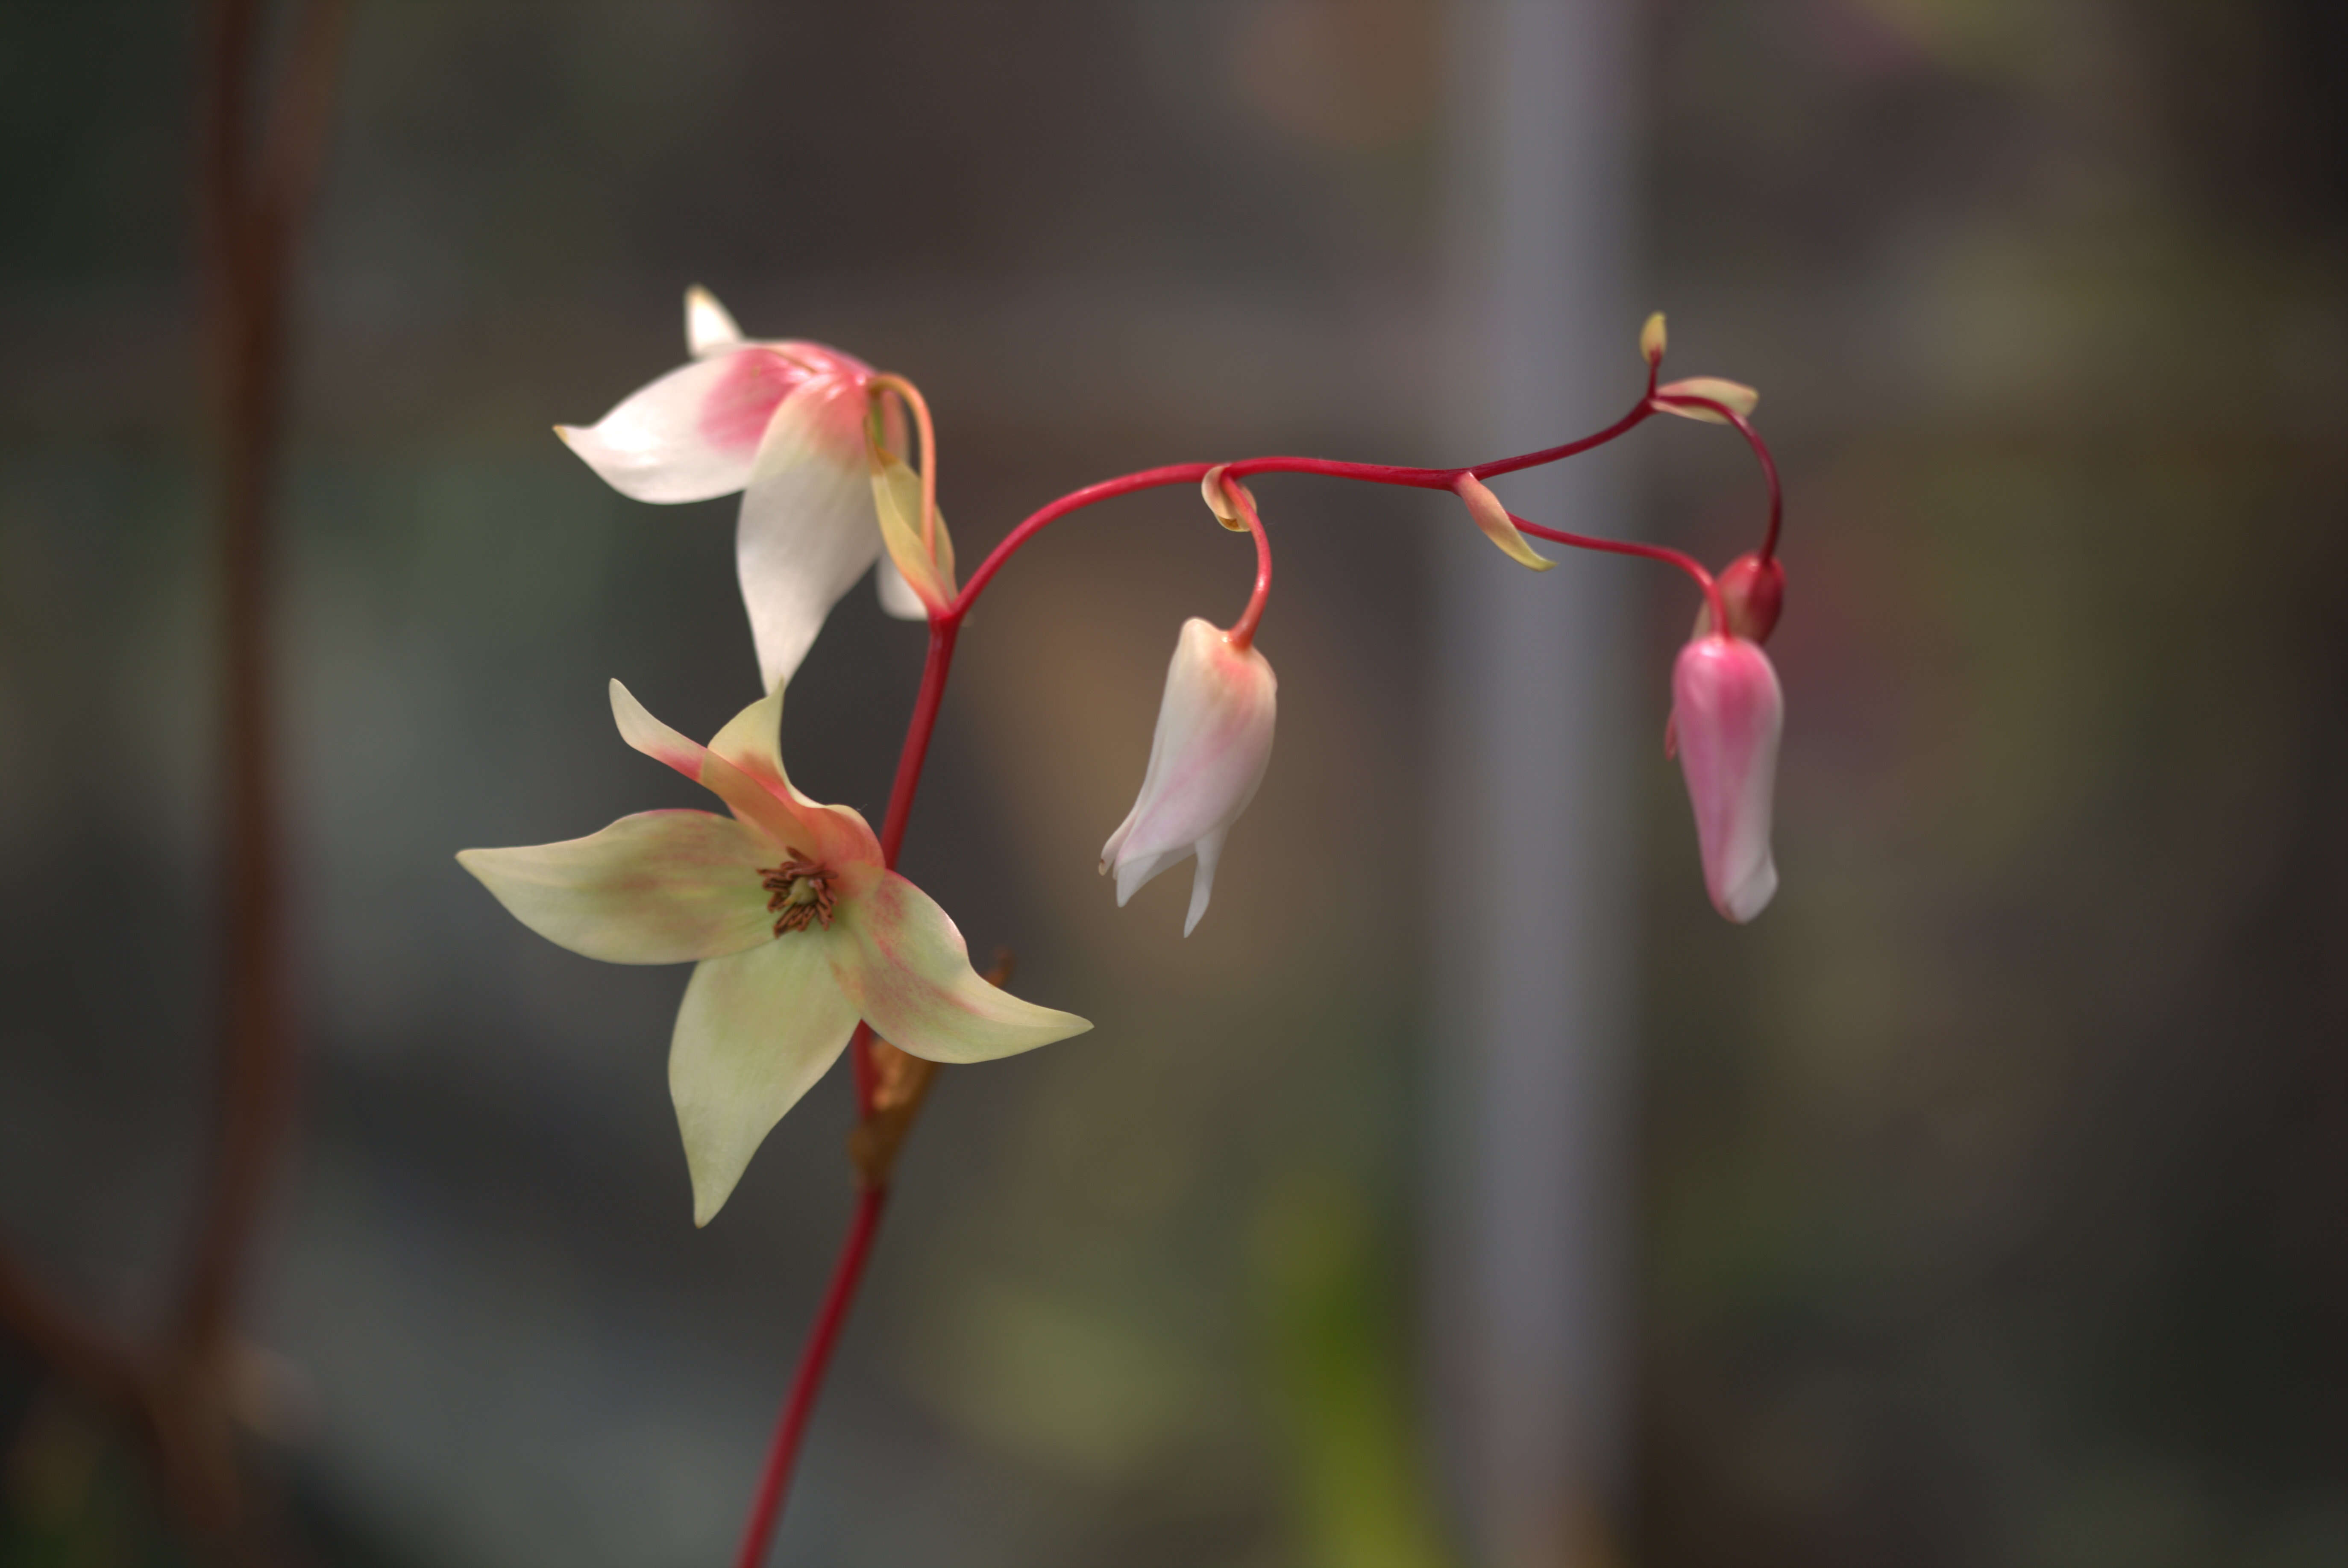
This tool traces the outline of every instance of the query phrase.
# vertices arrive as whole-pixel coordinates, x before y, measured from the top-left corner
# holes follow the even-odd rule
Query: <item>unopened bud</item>
[[[1666,328],[1664,313],[1655,312],[1647,318],[1640,335],[1640,347],[1643,357],[1651,366],[1660,365],[1666,352]]]

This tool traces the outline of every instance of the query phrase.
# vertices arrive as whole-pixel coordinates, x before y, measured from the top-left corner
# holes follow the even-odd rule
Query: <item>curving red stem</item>
[[[1538,451],[1459,468],[1426,469],[1284,456],[1258,457],[1224,465],[1230,492],[1245,518],[1257,550],[1259,570],[1249,604],[1230,634],[1245,647],[1261,620],[1272,575],[1268,538],[1255,508],[1235,481],[1258,473],[1298,473],[1431,490],[1450,490],[1463,474],[1486,479],[1559,461],[1614,440],[1670,406],[1700,406],[1722,415],[1743,434],[1758,457],[1769,492],[1770,512],[1760,559],[1770,560],[1778,538],[1781,505],[1776,469],[1765,442],[1740,414],[1707,398],[1655,397],[1652,367],[1647,392],[1626,415],[1593,435]],[[931,614],[929,648],[880,833],[884,862],[896,866],[930,747],[962,623],[989,583],[1014,554],[1051,522],[1097,502],[1165,486],[1200,483],[1217,465],[1200,462],[1163,466],[1096,483],[1059,498],[1025,519],[990,552],[948,605]],[[759,1568],[768,1551],[814,1405],[877,1235],[887,1190],[862,1190],[823,1303],[810,1330],[762,1470],[736,1568]],[[1707,595],[1716,626],[1727,624],[1714,576],[1690,556],[1666,547],[1575,534],[1514,519],[1519,530],[1556,543],[1661,561],[1691,573]],[[850,1047],[860,1117],[871,1114],[875,1084],[869,1027],[860,1023]]]

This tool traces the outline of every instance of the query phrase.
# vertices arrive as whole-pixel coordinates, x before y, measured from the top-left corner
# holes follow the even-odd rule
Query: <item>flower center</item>
[[[767,908],[777,914],[772,934],[778,938],[787,932],[802,931],[813,923],[828,929],[833,918],[836,872],[816,862],[793,858],[776,868],[761,871],[763,887],[770,892]]]

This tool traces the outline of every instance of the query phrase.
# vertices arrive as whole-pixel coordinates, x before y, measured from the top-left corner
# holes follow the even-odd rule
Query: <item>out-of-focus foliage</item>
[[[1716,1564],[2335,1563],[2348,1558],[2348,1370],[2338,1326],[2348,1318],[2348,921],[2333,891],[2348,863],[2348,681],[2338,585],[2348,568],[2348,423],[2340,375],[2347,343],[2348,24],[2321,5],[1898,4],[1682,7],[1663,30],[1660,251],[1679,346],[1760,376],[1796,494],[1787,614],[1774,650],[1791,694],[1781,833],[1787,891],[1750,933],[1720,932],[1676,900],[1653,904],[1643,1539],[1654,1562]],[[1716,496],[1707,451],[1666,480],[1665,515]],[[1687,866],[1684,826],[1658,801],[1656,862]]]
[[[1643,11],[1652,46],[1648,305],[1671,310],[1673,364],[1756,381],[1792,487],[1778,902],[1743,931],[1710,913],[1674,769],[1650,756],[1640,1488],[1620,1554],[1655,1564],[2331,1563],[2346,1556],[2348,966],[2343,500],[2343,23],[2319,1],[1697,0]],[[661,1066],[682,974],[589,965],[519,932],[453,866],[453,849],[585,833],[675,783],[615,745],[602,691],[616,674],[685,732],[706,735],[754,693],[730,555],[731,503],[652,510],[613,497],[551,438],[679,358],[681,289],[711,284],[754,332],[817,336],[919,378],[939,412],[945,505],[970,560],[1032,504],[1126,467],[1273,449],[1437,462],[1430,397],[1443,7],[1400,0],[948,5],[360,4],[311,273],[284,513],[286,689],[313,1108],[253,1332],[293,1369],[275,1393],[278,1479],[322,1560],[362,1564],[687,1563],[724,1554],[848,1195],[838,1084],[793,1113],[719,1222],[695,1234]],[[1169,640],[1185,614],[1235,614],[1252,562],[1186,493],[1067,521],[1005,577],[971,628],[907,862],[983,951],[1015,946],[1024,986],[1100,1022],[1082,1041],[942,1080],[834,1380],[778,1563],[1432,1565],[1448,1534],[1426,1486],[1408,1310],[1420,1089],[1417,965],[1443,890],[1422,824],[1424,547],[1488,548],[1405,497],[1262,480],[1282,570],[1262,643],[1283,681],[1280,750],[1189,943],[1172,886],[1118,913],[1092,864],[1139,780]],[[170,1255],[207,1107],[211,573],[186,180],[195,21],[179,5],[25,4],[0,24],[0,1234],[93,1311],[135,1325]],[[0,1558],[67,1566],[160,1560],[128,1460],[0,1350]],[[794,686],[785,745],[818,797],[878,807],[921,645],[855,592]],[[1663,420],[1643,432],[1651,533],[1723,561],[1752,542],[1749,461],[1720,430]],[[1693,603],[1654,579],[1653,711]]]

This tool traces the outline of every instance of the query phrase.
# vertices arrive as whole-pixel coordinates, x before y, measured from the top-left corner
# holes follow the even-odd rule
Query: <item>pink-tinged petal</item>
[[[1741,417],[1749,418],[1757,405],[1758,392],[1749,386],[1717,377],[1697,377],[1663,386],[1657,389],[1657,398],[1697,397],[1729,407]],[[1712,407],[1663,402],[1663,410],[1689,418],[1714,423],[1728,422]]]
[[[806,655],[833,605],[880,556],[881,538],[860,433],[866,398],[861,386],[828,381],[804,389],[778,408],[745,495],[737,532],[737,570],[765,686],[770,690],[788,681]]]
[[[616,677],[610,682],[610,696],[616,725],[623,740],[635,749],[664,763],[690,779],[699,780],[705,748],[652,716]]]
[[[695,810],[661,810],[629,816],[586,838],[543,846],[461,851],[456,858],[520,922],[549,941],[591,958],[622,964],[667,964],[721,956],[770,939],[771,921],[759,868],[773,863],[771,845],[730,818]]]
[[[1453,486],[1480,530],[1505,555],[1535,572],[1546,572],[1557,563],[1535,552],[1525,540],[1510,513],[1498,497],[1472,474],[1462,474]]]
[[[726,774],[754,785],[788,815],[798,830],[790,841],[808,857],[839,869],[857,864],[879,865],[881,858],[877,840],[863,817],[850,807],[822,805],[801,792],[789,781],[779,750],[779,730],[784,690],[780,687],[740,712],[714,738],[707,752],[727,765],[724,774],[711,769],[705,758],[703,781],[715,789]],[[764,803],[753,802],[758,811],[770,811]],[[720,789],[732,805],[734,797]]]
[[[855,1008],[836,980],[826,932],[794,932],[696,966],[677,1016],[669,1062],[670,1085],[693,1182],[695,1224],[705,1225],[721,1208],[767,1132],[840,1056],[858,1021]]]
[[[1251,801],[1267,769],[1276,717],[1276,678],[1260,650],[1233,648],[1222,630],[1194,617],[1185,624],[1171,662],[1143,784],[1131,812],[1104,846],[1101,870],[1116,870],[1120,906],[1147,882],[1199,851],[1210,835],[1219,854],[1223,834]],[[1192,910],[1185,934],[1203,913],[1214,873],[1210,861],[1194,878]]]
[[[740,346],[744,336],[731,315],[708,290],[697,284],[688,289],[685,298],[687,343],[689,353],[697,359]]]
[[[1685,645],[1674,667],[1673,717],[1680,759],[1693,805],[1709,895],[1721,914],[1735,923],[1749,921],[1769,903],[1778,883],[1770,844],[1776,768],[1783,721],[1783,692],[1766,656],[1757,645],[1743,639],[1710,634]]]
[[[784,398],[817,376],[808,366],[773,346],[753,346],[711,355],[670,373],[631,395],[592,428],[557,427],[557,433],[611,485],[635,500],[668,503],[705,500],[742,490],[750,481],[762,438]]]
[[[884,872],[860,896],[840,901],[829,947],[841,985],[876,1032],[901,1050],[935,1062],[967,1063],[1014,1055],[1086,1031],[1091,1023],[1074,1015],[1035,1006],[989,984],[971,968],[962,934],[939,905],[901,875]]]

